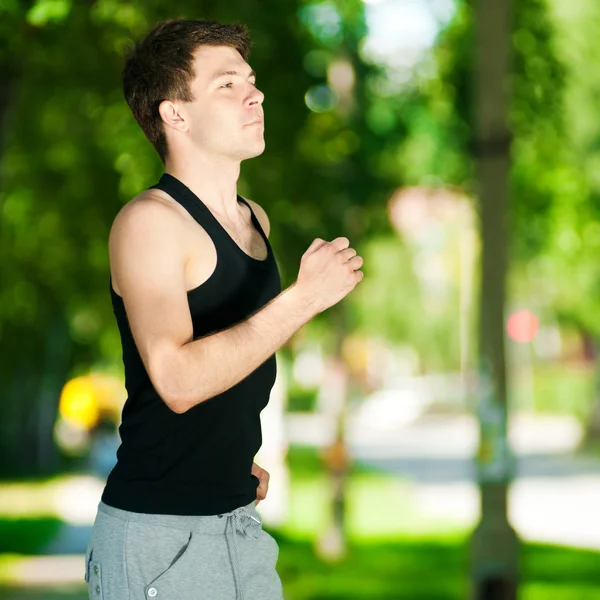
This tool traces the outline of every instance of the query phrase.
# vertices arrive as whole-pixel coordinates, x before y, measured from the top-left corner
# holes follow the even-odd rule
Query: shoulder
[[[178,207],[174,205],[174,201],[161,191],[157,190],[145,190],[122,207],[113,221],[110,232],[110,239],[120,238],[123,234],[130,235],[138,235],[142,236],[157,230],[164,232],[169,229],[169,225],[174,225],[182,219]]]
[[[109,254],[112,266],[116,266],[123,261],[133,264],[157,254],[168,255],[173,259],[184,251],[184,217],[181,213],[181,207],[165,193],[159,190],[146,190],[131,200],[120,209],[113,222],[109,233],[108,244]]]
[[[269,219],[265,210],[257,203],[244,197],[244,199],[251,207],[263,230],[266,236],[268,237],[270,232],[270,224]]]
[[[185,246],[182,242],[183,236],[182,217],[177,206],[174,206],[175,201],[159,190],[146,190],[134,198],[120,209],[113,222],[109,233],[108,246],[112,281],[116,293],[121,294],[127,282],[136,281],[136,286],[141,285],[137,277],[142,273],[146,279],[172,269],[174,264],[185,262]]]

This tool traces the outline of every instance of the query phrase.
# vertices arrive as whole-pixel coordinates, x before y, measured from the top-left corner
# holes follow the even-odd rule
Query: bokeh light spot
[[[535,337],[539,329],[539,320],[533,313],[527,310],[521,310],[511,314],[507,321],[506,329],[509,337],[514,341],[521,343],[530,343]]]

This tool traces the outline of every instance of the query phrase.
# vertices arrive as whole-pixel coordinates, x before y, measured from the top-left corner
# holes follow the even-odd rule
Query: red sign
[[[533,313],[527,310],[521,310],[511,314],[507,321],[506,327],[508,335],[511,339],[519,343],[529,343],[534,339],[539,329],[539,320]]]

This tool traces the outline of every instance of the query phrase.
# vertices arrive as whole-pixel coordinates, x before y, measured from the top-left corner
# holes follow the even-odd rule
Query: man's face
[[[194,101],[185,105],[186,115],[194,145],[211,154],[234,160],[242,160],[259,155],[264,151],[263,94],[255,86],[255,75],[251,68],[235,48],[223,46],[202,46],[195,53],[195,77],[191,84]]]

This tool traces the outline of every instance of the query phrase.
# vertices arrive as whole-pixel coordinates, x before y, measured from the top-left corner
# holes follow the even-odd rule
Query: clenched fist
[[[313,308],[316,315],[337,303],[350,293],[363,278],[364,274],[360,269],[363,264],[363,260],[351,246],[349,240],[344,237],[339,237],[330,242],[318,238],[314,240],[302,257],[298,277],[295,285],[301,289],[306,300]]]

